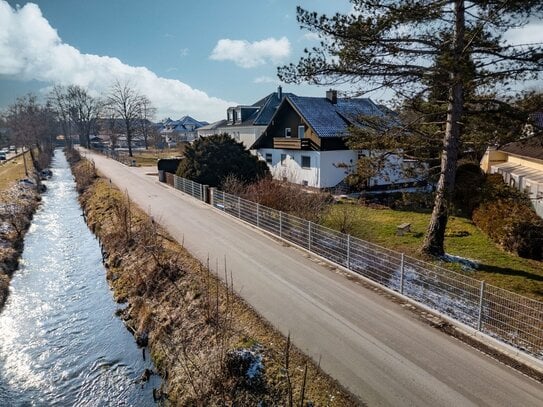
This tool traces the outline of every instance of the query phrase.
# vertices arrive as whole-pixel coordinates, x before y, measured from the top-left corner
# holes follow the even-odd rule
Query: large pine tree
[[[444,238],[465,119],[472,110],[484,108],[484,112],[501,111],[502,100],[500,94],[510,92],[509,86],[515,82],[538,78],[543,68],[543,44],[508,44],[502,36],[511,29],[520,27],[543,14],[543,1],[535,0],[351,0],[353,12],[349,14],[339,14],[329,17],[297,7],[297,18],[302,27],[318,34],[321,39],[320,45],[307,52],[298,63],[279,68],[279,78],[286,82],[306,82],[323,85],[354,84],[360,94],[378,89],[390,89],[400,98],[410,100],[427,100],[434,97],[434,108],[439,109],[439,95],[446,97],[441,103],[444,120],[440,158],[441,163],[433,212],[422,249],[425,254],[444,255]],[[466,97],[482,96],[476,101]],[[434,113],[439,117],[439,110]]]

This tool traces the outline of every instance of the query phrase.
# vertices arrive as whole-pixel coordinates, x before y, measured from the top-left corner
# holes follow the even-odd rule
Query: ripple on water
[[[116,307],[106,282],[98,243],[85,225],[78,202],[73,179],[64,155],[57,150],[53,164],[54,177],[48,182],[48,190],[25,238],[25,247],[19,271],[15,273],[8,301],[0,319],[0,405],[77,405],[81,406],[124,405],[144,406],[152,404],[152,387],[158,385],[156,377],[143,387],[136,381],[145,368],[153,368],[144,361],[131,336],[118,318],[114,317]]]

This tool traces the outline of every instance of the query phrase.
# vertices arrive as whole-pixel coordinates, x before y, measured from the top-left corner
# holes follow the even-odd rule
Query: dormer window
[[[290,138],[291,136],[291,128],[285,128],[284,133],[284,137],[286,138]]]

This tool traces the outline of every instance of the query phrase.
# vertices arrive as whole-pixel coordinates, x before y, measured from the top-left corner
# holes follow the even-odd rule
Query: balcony
[[[279,137],[273,137],[273,148],[276,149],[304,150],[310,149],[310,140],[308,139],[291,138]]]

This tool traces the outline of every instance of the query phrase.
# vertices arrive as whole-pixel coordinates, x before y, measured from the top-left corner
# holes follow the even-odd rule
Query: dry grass
[[[145,213],[130,203],[126,197],[99,178],[81,197],[89,225],[100,238],[105,254],[108,277],[117,299],[130,303],[124,315],[127,324],[139,339],[149,337],[149,344],[156,366],[166,379],[169,401],[176,405],[257,405],[262,402],[266,405],[289,405],[289,399],[299,406],[304,380],[304,370],[307,365],[307,378],[304,399],[318,405],[351,406],[358,403],[297,349],[292,348],[287,353],[287,339],[277,332],[235,294],[231,284],[231,277],[223,265],[202,265],[180,245],[174,241]],[[265,370],[255,379],[248,379],[244,362],[239,357],[239,350],[249,351],[261,358]],[[79,171],[78,167],[86,164],[80,163],[75,168],[76,178]],[[217,278],[217,274],[225,278],[226,284]]]
[[[0,166],[0,191],[6,190],[18,180],[22,179],[26,177],[25,172],[23,158],[22,154],[10,160],[3,162]],[[25,156],[28,168],[30,174],[33,168],[29,152],[25,152]]]

